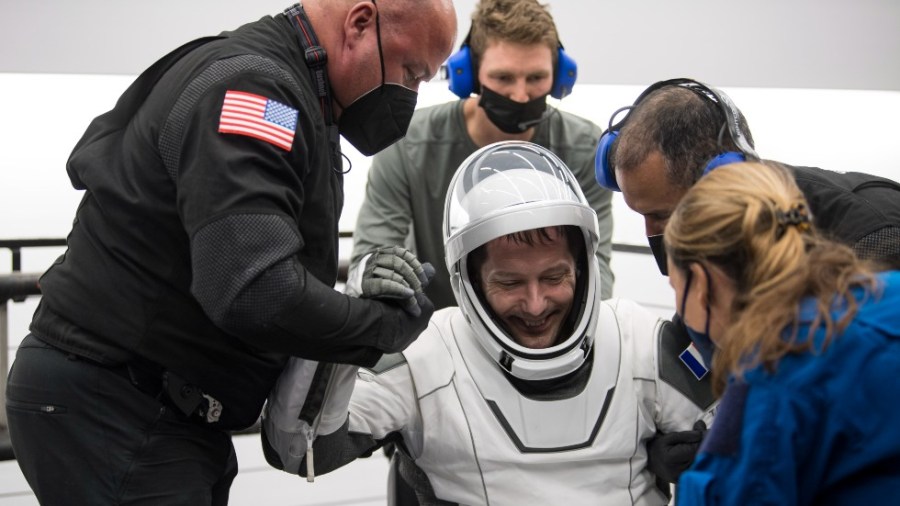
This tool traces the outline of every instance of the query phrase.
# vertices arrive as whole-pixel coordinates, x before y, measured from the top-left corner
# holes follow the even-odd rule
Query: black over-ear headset
[[[759,158],[752,146],[741,130],[740,125],[741,113],[728,96],[721,91],[694,80],[685,78],[676,78],[655,83],[641,93],[632,105],[621,108],[614,112],[610,120],[608,128],[599,139],[595,161],[595,176],[598,183],[605,188],[615,191],[621,191],[616,180],[613,163],[610,159],[611,149],[621,130],[626,123],[631,111],[644,99],[658,89],[669,86],[680,86],[688,89],[716,105],[725,118],[725,123],[720,130],[719,145],[722,145],[722,136],[726,129],[739,151],[725,151],[707,162],[703,172],[703,176],[720,165],[748,160],[758,160]],[[622,111],[628,111],[621,120],[614,124],[615,119]]]
[[[465,39],[460,49],[449,57],[447,61],[449,88],[452,92],[461,98],[468,98],[471,94],[480,90],[480,84],[477,79],[477,70],[474,65],[469,44],[471,35],[471,29]],[[561,99],[571,93],[577,77],[577,63],[565,51],[560,42],[557,51],[557,60],[554,75],[553,86],[549,95],[557,99]]]

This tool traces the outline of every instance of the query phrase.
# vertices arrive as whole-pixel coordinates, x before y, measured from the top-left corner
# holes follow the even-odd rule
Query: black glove
[[[648,441],[647,445],[648,455],[648,469],[658,477],[670,483],[676,483],[682,472],[689,468],[699,448],[707,428],[705,423],[701,420],[694,423],[693,430],[658,435]]]
[[[345,363],[367,367],[373,367],[383,354],[402,351],[425,329],[434,310],[434,306],[424,293],[414,293],[412,300],[417,310],[408,312],[391,299],[361,298],[336,291],[330,286],[320,281],[301,266],[297,273],[302,276],[302,289],[297,291],[293,299],[272,322],[270,332],[255,336],[254,344],[263,348],[281,351],[306,359],[319,361]]]
[[[420,263],[413,253],[399,246],[392,246],[379,249],[363,258],[356,270],[348,281],[346,293],[363,298],[397,301],[399,305],[413,316],[420,316],[420,307],[415,295],[421,294],[436,272],[430,263]]]
[[[412,343],[427,326],[434,311],[434,305],[424,293],[418,292],[413,296],[419,314],[415,315],[405,307],[401,309],[392,304],[386,304],[377,300],[372,302],[382,304],[383,312],[382,323],[377,338],[375,347],[386,353],[397,353],[402,351]]]

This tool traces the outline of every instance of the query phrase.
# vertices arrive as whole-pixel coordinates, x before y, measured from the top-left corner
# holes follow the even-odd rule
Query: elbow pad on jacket
[[[191,241],[193,278],[191,292],[209,317],[217,326],[234,335],[243,337],[256,334],[288,304],[288,294],[296,291],[299,280],[293,265],[297,251],[302,247],[301,240],[290,224],[282,217],[274,215],[252,214],[229,215],[210,223],[198,230]]]

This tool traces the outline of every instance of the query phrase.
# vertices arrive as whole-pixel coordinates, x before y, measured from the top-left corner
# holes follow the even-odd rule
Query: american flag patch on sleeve
[[[298,118],[298,110],[286,105],[259,95],[240,91],[228,90],[225,95],[219,122],[218,132],[249,136],[268,142],[290,152],[296,130]]]

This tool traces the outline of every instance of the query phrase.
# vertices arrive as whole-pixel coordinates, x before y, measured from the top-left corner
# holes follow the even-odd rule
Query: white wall
[[[728,92],[748,117],[761,156],[790,163],[816,165],[835,170],[861,170],[900,179],[900,156],[894,146],[900,132],[894,120],[900,115],[900,5],[894,0],[756,0],[751,2],[643,0],[552,0],[548,2],[568,52],[579,62],[579,84],[561,106],[605,126],[612,111],[631,102],[646,85],[661,79],[684,76],[703,80]],[[216,33],[282,10],[294,0],[209,0],[137,2],[124,0],[0,0],[0,146],[0,238],[57,238],[66,236],[81,193],[72,190],[64,171],[65,160],[91,118],[109,109],[134,76],[165,52],[194,37]],[[613,263],[618,275],[615,294],[657,306],[660,313],[670,314],[671,290],[647,257],[617,253]],[[352,230],[365,182],[367,159],[347,148],[355,167],[346,179],[346,207],[340,224],[343,230]],[[614,201],[615,241],[645,245],[640,218],[627,209],[618,194]],[[46,248],[24,251],[22,260],[24,272],[42,272],[62,250]],[[24,333],[34,300],[10,308],[11,339]],[[423,87],[420,105],[453,99],[443,82]],[[477,0],[456,0],[461,40]],[[10,270],[10,254],[0,250],[0,274]]]
[[[631,102],[645,86],[658,80],[680,76],[698,78],[727,91],[746,114],[762,157],[838,170],[858,170],[900,179],[900,153],[895,147],[900,136],[900,28],[900,2],[893,0],[756,0],[739,2],[718,0],[549,0],[567,51],[579,62],[579,85],[560,106],[605,125],[614,109]],[[294,0],[158,0],[150,3],[122,0],[0,0],[0,239],[65,237],[81,194],[72,189],[65,172],[65,159],[91,119],[109,109],[134,76],[164,53],[189,39],[222,31],[281,10]],[[649,257],[615,253],[612,266],[617,273],[616,295],[641,301],[662,316],[672,315],[672,292]],[[355,169],[346,177],[346,204],[341,229],[351,230],[365,183],[366,159],[348,148]],[[644,245],[641,218],[626,208],[619,194],[614,199],[615,241]],[[37,298],[9,305],[9,339],[13,349],[26,332]],[[23,251],[23,271],[42,272],[62,250],[48,248]],[[443,82],[424,87],[419,103],[426,104],[452,99]],[[461,40],[476,0],[454,0],[460,19]],[[10,252],[0,249],[0,275],[10,272]]]
[[[895,0],[614,0],[545,0],[554,15],[563,44],[580,65],[580,82],[595,84],[647,84],[670,77],[691,77],[722,86],[900,90],[900,3]],[[127,0],[0,0],[0,72],[136,74],[164,53],[193,38],[216,33],[282,10],[296,0],[156,0],[151,2]],[[462,40],[477,0],[455,0]]]
[[[0,107],[6,119],[0,125],[0,239],[59,238],[66,236],[82,193],[72,189],[65,171],[66,158],[91,119],[113,106],[119,94],[129,85],[134,76],[31,74],[0,74]],[[900,131],[895,119],[900,116],[900,92],[892,91],[724,88],[748,117],[760,156],[794,164],[814,165],[833,170],[870,172],[900,180],[900,152],[895,147]],[[649,257],[616,253],[613,266],[617,274],[615,294],[649,304],[661,314],[671,315],[671,290]],[[555,105],[605,125],[616,108],[631,103],[642,90],[643,86],[578,84],[573,94]],[[352,230],[364,189],[368,160],[345,143],[345,150],[353,163],[353,170],[345,177],[346,203],[340,224],[342,230]],[[614,197],[614,242],[645,245],[641,218],[626,208],[620,194]],[[62,251],[60,247],[24,250],[22,258],[24,272],[42,272]],[[24,334],[35,302],[32,298],[24,304],[12,304],[10,311],[10,340]],[[433,82],[421,89],[420,106],[453,99],[444,82]],[[9,272],[11,264],[9,252],[0,249],[0,273]]]

